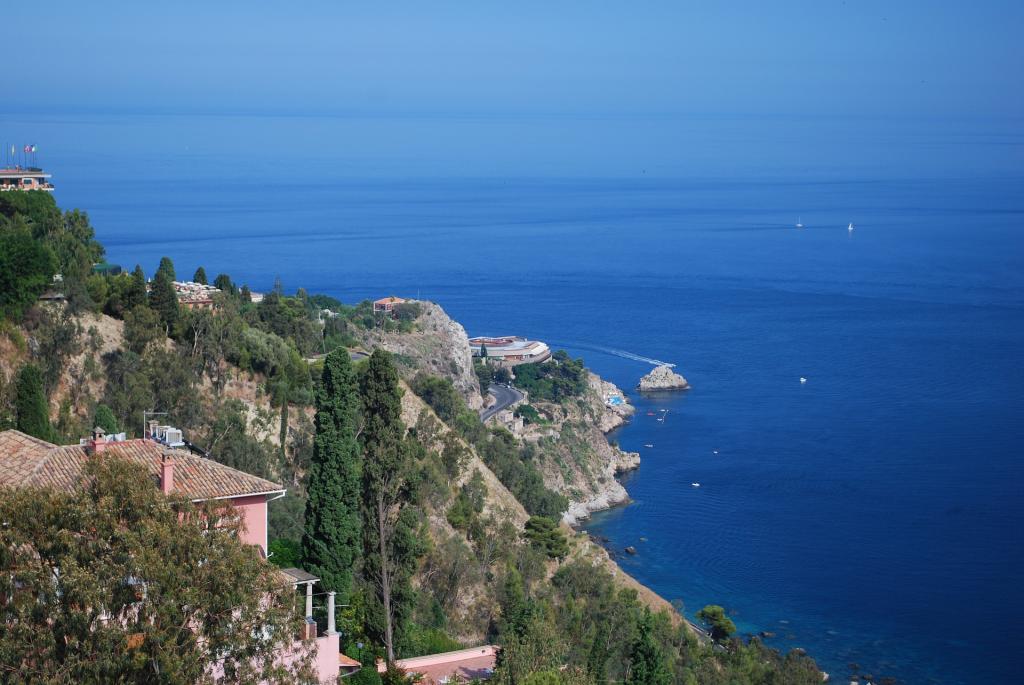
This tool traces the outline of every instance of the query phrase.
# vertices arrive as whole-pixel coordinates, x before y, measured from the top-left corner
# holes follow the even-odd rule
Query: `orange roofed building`
[[[150,438],[111,441],[99,429],[91,439],[76,445],[58,446],[14,430],[0,431],[0,488],[47,488],[57,491],[74,492],[83,482],[85,464],[95,455],[104,454],[143,466],[156,487],[166,494],[180,495],[196,503],[212,501],[228,501],[238,513],[241,522],[240,541],[258,547],[266,559],[268,526],[267,509],[268,502],[284,496],[287,491],[280,485],[166,444],[167,426],[150,426]],[[333,592],[327,593],[327,630],[318,636],[313,617],[312,589],[318,578],[298,569],[287,569],[281,572],[282,581],[296,588],[305,587],[307,633],[299,637],[315,640],[315,665],[320,683],[336,682],[342,664],[339,660],[339,635],[335,629]],[[286,663],[295,657],[286,653],[283,657]],[[163,435],[165,442],[158,440]]]
[[[393,315],[395,307],[396,307],[407,302],[407,300],[399,297],[391,296],[373,301],[373,311],[376,313],[382,313],[390,315]]]

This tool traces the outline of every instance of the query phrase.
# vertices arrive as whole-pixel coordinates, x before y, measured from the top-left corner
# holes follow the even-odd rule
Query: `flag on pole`
[[[32,151],[30,145],[25,145],[23,149],[23,150],[25,153],[29,153]]]
[[[33,145],[29,146],[31,147],[30,151],[33,153],[36,153],[37,151],[37,146],[33,144]]]

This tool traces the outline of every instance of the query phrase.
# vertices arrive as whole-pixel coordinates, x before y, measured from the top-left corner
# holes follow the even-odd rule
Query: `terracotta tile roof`
[[[343,653],[339,653],[339,664],[341,667],[352,668],[361,668],[361,663],[353,658],[349,657]]]
[[[283,491],[283,486],[179,449],[173,449],[151,440],[134,439],[121,442],[108,442],[101,456],[119,457],[143,466],[159,487],[162,457],[166,452],[174,457],[174,492],[193,500],[202,500]],[[84,465],[91,456],[85,447],[80,445],[56,446],[14,430],[0,431],[0,487],[43,487],[72,492],[82,482]]]
[[[421,683],[438,685],[456,682],[467,682],[490,679],[493,674],[499,649],[496,645],[483,645],[483,646],[449,652],[397,660],[396,665],[403,669],[410,675],[416,674],[421,676]],[[387,666],[381,661],[377,661],[377,672],[384,672]]]

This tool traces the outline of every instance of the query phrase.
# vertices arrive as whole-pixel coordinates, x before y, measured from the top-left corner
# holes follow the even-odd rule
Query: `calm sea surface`
[[[643,465],[626,483],[635,503],[595,517],[589,528],[639,553],[621,560],[631,574],[693,613],[707,602],[724,604],[743,632],[772,631],[776,647],[805,646],[841,682],[853,662],[866,672],[914,683],[1004,683],[1018,680],[1016,622],[1022,612],[1024,387],[1024,129],[1019,122],[830,120],[738,117],[537,118],[212,116],[44,113],[0,116],[0,138],[36,143],[63,206],[88,209],[111,261],[152,271],[166,254],[186,277],[199,265],[265,291],[278,275],[286,288],[328,293],[349,301],[392,294],[435,299],[474,334],[529,334],[566,348],[625,389],[651,367],[620,352],[675,362],[694,387],[687,394],[632,399],[639,413],[614,439],[643,455]]]

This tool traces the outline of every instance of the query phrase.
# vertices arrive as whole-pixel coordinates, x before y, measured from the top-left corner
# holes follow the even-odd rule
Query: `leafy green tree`
[[[299,566],[302,562],[302,558],[301,543],[295,540],[284,538],[278,538],[268,542],[268,550],[269,560],[278,567],[287,568]]]
[[[19,321],[27,308],[31,306],[50,284],[54,276],[55,262],[52,251],[46,246],[33,238],[27,228],[20,222],[7,228],[0,222],[0,316]]]
[[[179,319],[179,305],[173,283],[173,277],[168,275],[166,271],[161,270],[157,272],[152,282],[149,297],[149,305],[158,315],[165,329],[165,335],[169,335],[174,329]]]
[[[174,265],[170,257],[165,256],[161,258],[156,274],[156,275],[163,274],[167,276],[168,280],[172,281],[176,280],[176,275]]]
[[[533,516],[525,523],[524,536],[533,547],[543,552],[551,559],[564,559],[568,552],[568,543],[564,533],[553,520],[542,516]]]
[[[124,339],[126,347],[137,354],[143,354],[149,345],[155,341],[162,340],[165,336],[165,329],[158,313],[145,304],[141,304],[126,313],[124,317]]]
[[[19,371],[16,382],[15,411],[17,429],[29,435],[48,441],[54,438],[53,429],[50,423],[47,398],[44,392],[42,375],[37,367],[32,364],[26,364]]]
[[[471,455],[468,449],[453,431],[449,431],[445,436],[443,440],[443,446],[441,454],[441,461],[446,474],[450,480],[454,479],[458,477],[469,460]]]
[[[363,410],[363,428],[360,438],[364,453],[362,498],[364,559],[363,575],[372,592],[367,599],[368,632],[384,645],[388,664],[394,663],[396,650],[405,630],[414,597],[411,579],[421,547],[419,542],[415,512],[408,506],[411,498],[409,477],[411,445],[404,437],[405,429],[401,419],[401,398],[397,372],[390,353],[379,349],[372,353],[360,377],[360,392]]]
[[[528,363],[517,366],[515,370],[516,386],[528,392],[532,400],[545,400],[553,402],[561,402],[567,399],[581,395],[587,388],[587,372],[582,359],[572,360],[564,350],[554,352],[549,363]]]
[[[672,681],[672,675],[667,665],[666,655],[654,637],[653,621],[650,609],[645,609],[638,626],[638,633],[633,645],[630,666],[629,675],[626,681],[627,685],[669,685]]]
[[[71,495],[50,490],[0,490],[0,550],[0,596],[4,597],[4,630],[0,631],[0,679],[52,683],[191,683],[212,681],[211,667],[216,663],[225,682],[310,682],[312,657],[308,648],[300,648],[298,664],[288,669],[279,662],[283,651],[294,648],[302,613],[294,611],[294,591],[281,583],[277,571],[238,539],[240,520],[228,506],[194,508],[187,500],[170,500],[157,490],[142,467],[113,458],[88,461],[82,490]]]
[[[461,410],[465,407],[465,403],[452,383],[450,379],[431,376],[424,373],[418,373],[411,384],[412,391],[424,400],[437,414],[440,419],[451,426]]]
[[[119,432],[119,427],[115,416],[112,409],[106,404],[101,403],[96,406],[93,419],[93,425],[102,429],[108,434],[115,434]]]
[[[716,640],[726,639],[736,632],[736,627],[732,620],[727,617],[723,607],[719,605],[707,605],[697,612],[696,616],[701,621],[709,628],[712,638]]]
[[[45,392],[49,395],[57,388],[62,374],[66,371],[68,359],[82,351],[82,328],[77,317],[66,307],[39,307],[31,310],[24,323],[25,329],[38,341],[33,353],[34,361],[38,366],[42,375]]]
[[[503,637],[502,647],[495,670],[494,681],[498,685],[521,685],[528,682],[536,682],[530,679],[534,674],[557,672],[565,663],[566,647],[565,640],[553,623],[549,615],[541,611],[534,611],[525,615],[521,630],[509,633]]]
[[[304,534],[302,538],[302,555],[305,568],[319,577],[326,589],[336,591],[342,604],[347,604],[351,593],[353,573],[361,548],[361,517],[360,513],[361,489],[360,448],[357,438],[359,402],[357,380],[348,354],[344,349],[335,351],[326,356],[321,382],[316,392],[316,407],[314,453],[309,472]]]
[[[205,270],[202,266],[199,266],[195,272],[193,276],[193,282],[205,285],[207,284],[207,276]]]

